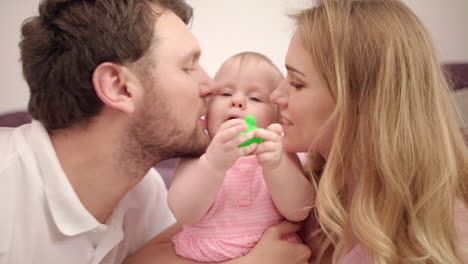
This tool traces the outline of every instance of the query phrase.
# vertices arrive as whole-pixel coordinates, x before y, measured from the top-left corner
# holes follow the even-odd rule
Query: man
[[[191,18],[191,8],[182,0],[146,0],[134,1],[112,0],[42,0],[39,15],[30,19],[22,26],[21,57],[24,75],[31,92],[29,111],[35,122],[16,129],[0,128],[0,211],[0,263],[119,263],[146,244],[131,260],[155,263],[194,263],[175,256],[169,238],[181,228],[176,224],[147,243],[147,241],[175,222],[166,205],[166,191],[160,177],[151,167],[160,160],[180,155],[199,155],[205,151],[208,141],[201,118],[206,111],[203,99],[213,93],[211,81],[199,63],[200,49],[196,40],[185,25]],[[252,252],[250,259],[242,259],[243,263],[262,263],[256,259],[290,259],[299,252],[308,253],[304,245],[294,245],[281,240],[282,234],[296,231],[297,225],[287,223],[272,229]]]
[[[39,8],[39,15],[26,21],[22,28],[21,57],[24,75],[31,92],[29,111],[35,122],[15,129],[0,128],[0,211],[0,263],[121,263],[125,257],[139,249],[142,245],[175,221],[166,206],[166,190],[160,177],[151,167],[160,160],[175,156],[203,153],[208,141],[201,118],[207,110],[203,99],[212,93],[211,80],[199,64],[200,50],[198,43],[185,25],[191,17],[191,8],[182,0],[163,1],[69,0],[43,0]]]

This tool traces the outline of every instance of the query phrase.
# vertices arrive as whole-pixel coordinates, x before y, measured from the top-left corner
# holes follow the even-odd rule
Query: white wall
[[[423,22],[431,34],[432,38],[438,51],[440,60],[444,62],[468,62],[468,0],[403,0],[419,17]]]
[[[0,1],[0,30],[1,34],[0,49],[0,76],[1,80],[0,93],[0,113],[20,109],[25,109],[29,95],[29,91],[25,82],[22,77],[22,73],[21,66],[19,62],[19,51],[18,44],[20,40],[20,27],[23,20],[37,13],[37,7],[40,0],[19,0],[15,1],[5,0]]]
[[[258,51],[267,55],[283,70],[284,57],[292,31],[292,23],[286,16],[290,11],[307,6],[310,1],[300,0],[187,0],[195,9],[195,14],[192,29],[199,40],[203,50],[202,63],[210,74],[214,74],[220,63],[231,55],[240,51],[250,50]],[[0,43],[0,57],[2,61],[0,68],[2,83],[0,90],[0,113],[26,108],[28,98],[28,89],[21,75],[21,67],[18,61],[19,57],[19,51],[17,47],[19,40],[21,22],[26,18],[37,13],[37,6],[40,0],[1,0],[0,5],[0,24],[2,39]],[[445,62],[468,61],[468,0],[404,0],[422,20],[428,28],[435,42],[441,61]]]

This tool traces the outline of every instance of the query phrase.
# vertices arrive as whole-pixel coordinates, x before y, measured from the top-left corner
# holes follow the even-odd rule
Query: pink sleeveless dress
[[[225,179],[217,194],[216,200],[205,216],[196,224],[183,226],[183,231],[173,237],[176,253],[183,257],[201,262],[218,262],[240,257],[248,253],[251,248],[259,241],[264,231],[269,226],[285,220],[277,210],[268,191],[264,178],[262,169],[255,156],[246,156],[238,159],[235,164],[226,174]],[[283,239],[293,242],[299,243],[300,239],[295,233]]]

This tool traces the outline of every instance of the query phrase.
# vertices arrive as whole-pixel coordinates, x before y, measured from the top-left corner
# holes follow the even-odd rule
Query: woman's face
[[[312,62],[310,54],[303,45],[299,34],[296,32],[291,40],[286,59],[287,76],[278,86],[271,96],[270,101],[280,106],[280,122],[283,126],[284,132],[283,144],[286,151],[291,152],[306,152],[310,149],[321,154],[325,158],[327,158],[330,148],[333,135],[333,124],[326,129],[320,130],[329,118],[334,110],[335,103],[327,87],[321,79]]]

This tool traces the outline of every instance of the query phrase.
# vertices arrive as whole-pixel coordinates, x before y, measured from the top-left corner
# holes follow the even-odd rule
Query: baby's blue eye
[[[225,93],[227,92],[220,94],[223,96],[231,96],[231,94],[229,93]]]
[[[250,101],[251,100],[255,102],[260,102],[262,101],[258,98],[254,97],[250,97]]]

